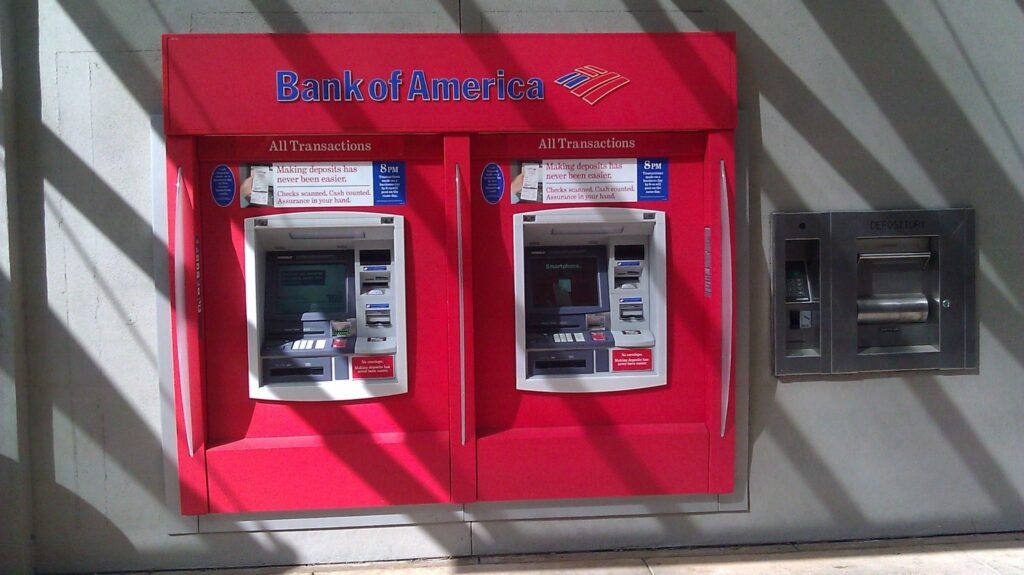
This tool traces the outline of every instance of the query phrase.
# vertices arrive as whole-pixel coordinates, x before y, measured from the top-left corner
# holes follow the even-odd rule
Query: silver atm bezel
[[[247,218],[244,222],[245,250],[246,302],[249,395],[252,399],[284,401],[335,401],[356,400],[401,394],[408,392],[404,232],[404,219],[400,215],[365,212],[297,212]],[[276,228],[301,229],[371,229],[388,230],[384,235],[390,235],[393,248],[392,283],[397,351],[395,357],[395,378],[383,380],[349,379],[318,382],[284,383],[261,385],[261,360],[260,349],[263,336],[259,319],[263,304],[264,284],[260,271],[262,254],[256,238],[258,231]],[[303,239],[303,249],[339,249],[337,239]],[[343,249],[353,249],[355,242],[347,239],[348,245]]]
[[[515,284],[516,376],[517,389],[527,391],[573,393],[591,393],[621,391],[655,387],[667,384],[667,369],[666,262],[665,214],[659,211],[633,208],[581,207],[545,210],[515,214],[513,220],[514,280]],[[524,236],[524,226],[556,224],[607,226],[613,224],[654,226],[649,234],[629,234],[624,231],[623,235],[647,235],[649,239],[648,269],[649,273],[650,327],[655,337],[652,373],[638,374],[633,373],[565,376],[537,375],[527,378],[526,320]],[[605,230],[594,235],[609,235]]]

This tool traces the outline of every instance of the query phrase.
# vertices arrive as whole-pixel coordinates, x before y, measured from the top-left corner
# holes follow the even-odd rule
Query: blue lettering
[[[542,79],[534,77],[527,80],[526,98],[529,100],[544,100],[544,84]]]
[[[373,101],[378,102],[384,101],[387,98],[388,86],[385,80],[377,78],[370,81],[368,85],[368,92],[369,96]]]
[[[352,74],[350,70],[345,70],[344,75],[344,97],[345,101],[364,101],[364,98],[361,92],[360,85],[363,81],[361,78],[353,80]]]
[[[517,101],[523,99],[523,80],[520,78],[511,78],[507,81],[508,87],[508,97],[512,100]]]
[[[482,82],[483,85],[482,90],[482,100],[487,101],[491,99],[491,95],[496,81],[494,78],[484,78]]]
[[[460,94],[460,85],[457,79],[443,79],[432,79],[432,99],[437,100],[448,101],[453,100],[457,101],[461,99]]]
[[[462,84],[462,97],[467,101],[475,101],[479,99],[480,95],[480,81],[475,78],[466,78]]]
[[[408,93],[407,92],[407,101],[415,101],[418,96],[425,101],[430,101],[430,94],[428,90],[425,74],[422,70],[413,70]]]
[[[401,70],[395,70],[391,72],[390,81],[390,96],[392,101],[398,101],[399,97],[399,87],[401,83],[402,74]]]
[[[320,86],[316,80],[306,79],[301,82],[303,87],[301,91],[301,97],[304,102],[316,102],[320,101]]]
[[[506,77],[505,69],[496,69],[494,77],[474,78],[429,78],[423,70],[412,70],[405,101],[414,102],[420,99],[425,102],[436,101],[500,101],[541,100],[545,99],[544,80],[537,77],[525,78],[514,76]],[[299,100],[306,102],[364,102],[367,95],[373,102],[396,101],[402,100],[403,70],[392,70],[387,77],[374,78],[367,81],[365,95],[363,89],[364,78],[356,78],[351,70],[345,70],[342,79],[336,78],[301,79],[295,71],[279,69],[276,73],[276,96],[278,102],[293,102]]]
[[[276,71],[277,85],[277,102],[292,102],[297,100],[299,96],[299,92],[296,88],[296,84],[298,77],[296,73],[292,71]]]
[[[341,83],[339,79],[335,78],[330,78],[322,80],[322,96],[324,101],[341,101]]]

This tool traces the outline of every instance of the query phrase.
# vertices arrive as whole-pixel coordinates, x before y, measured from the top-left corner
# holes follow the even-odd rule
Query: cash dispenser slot
[[[332,377],[332,363],[330,358],[276,358],[263,360],[263,376],[268,384],[279,383],[292,383],[330,381]]]

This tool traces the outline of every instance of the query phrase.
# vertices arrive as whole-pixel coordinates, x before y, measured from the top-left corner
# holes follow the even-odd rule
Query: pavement
[[[851,575],[878,574],[913,574],[1024,575],[1024,532],[998,534],[755,546],[658,549],[536,555],[521,555],[329,565],[154,572],[163,575],[304,575],[318,574],[379,575],[599,575],[744,575],[769,573],[773,575],[834,574]]]

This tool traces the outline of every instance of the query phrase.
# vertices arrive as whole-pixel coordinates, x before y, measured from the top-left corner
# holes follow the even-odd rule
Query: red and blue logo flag
[[[592,106],[613,92],[629,83],[629,79],[617,73],[609,71],[593,65],[586,65],[577,68],[572,72],[556,79],[556,83],[563,86]]]

